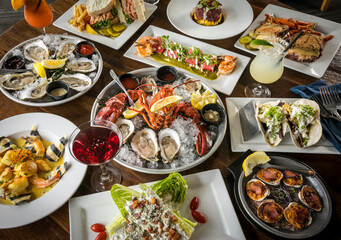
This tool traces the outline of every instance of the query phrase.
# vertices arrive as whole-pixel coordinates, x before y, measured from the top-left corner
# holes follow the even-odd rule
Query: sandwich
[[[321,56],[323,48],[323,39],[321,36],[314,34],[305,33],[301,37],[300,36],[294,44],[288,51],[286,55],[287,58],[297,61],[302,62],[313,62],[315,61]],[[294,35],[293,34],[292,39],[296,36]]]
[[[285,39],[289,31],[289,27],[285,25],[272,23],[266,23],[259,26],[259,27],[254,30],[255,37],[258,39],[271,38],[276,38],[278,37],[283,38]]]
[[[287,127],[287,123],[286,112],[283,107],[285,103],[281,101],[275,102],[268,102],[263,104],[257,103],[256,110],[256,118],[262,134],[266,143],[270,146],[273,147],[277,146],[283,139],[286,132]]]
[[[113,24],[118,22],[117,11],[115,7],[115,3],[114,0],[87,0],[86,3],[86,7],[87,11],[90,16],[89,25],[95,28],[104,28],[109,27]]]
[[[317,103],[311,100],[305,99],[300,99],[296,101],[285,106],[289,115],[288,122],[290,129],[290,134],[293,141],[298,148],[302,149],[310,146],[318,142],[322,135],[322,127],[320,121],[320,112],[319,107]]]
[[[129,24],[136,20],[138,20],[142,22],[146,22],[145,14],[145,10],[144,1],[142,0],[115,0],[118,17],[120,22],[125,24]]]

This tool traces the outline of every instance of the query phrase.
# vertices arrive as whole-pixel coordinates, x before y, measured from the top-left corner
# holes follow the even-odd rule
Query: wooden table
[[[109,69],[113,68],[119,75],[132,70],[148,67],[148,65],[122,57],[128,48],[150,24],[179,33],[169,22],[166,15],[166,9],[169,1],[161,0],[156,11],[137,33],[119,50],[114,50],[98,43],[94,43],[103,56],[104,68],[100,79],[93,88],[80,98],[62,105],[51,107],[41,108],[25,106],[10,100],[0,93],[0,120],[23,113],[38,112],[44,112],[56,114],[68,119],[77,125],[89,119],[91,108],[97,95],[111,80]],[[340,176],[341,168],[340,155],[298,154],[286,154],[300,160],[309,165],[319,173],[329,186],[331,194],[335,201],[335,209],[329,226],[320,234],[319,239],[341,239],[340,235],[341,197],[341,180]],[[12,229],[0,230],[0,239],[66,239],[70,237],[68,206],[67,202],[59,209],[45,218],[26,226]],[[235,202],[233,191],[233,178],[226,168],[243,153],[233,153],[230,146],[229,129],[219,149],[208,160],[194,168],[181,173],[184,175],[212,169],[220,169],[232,200],[244,233],[247,239],[271,239],[255,228],[244,218]],[[0,58],[12,48],[23,41],[37,36],[41,33],[39,29],[35,29],[22,20],[0,36]],[[316,79],[286,68],[282,78],[277,82],[270,85],[273,97],[297,97],[294,93],[290,92],[290,88],[299,85],[313,83]],[[167,175],[154,175],[136,172],[112,162],[122,173],[123,179],[122,184],[128,186],[162,179]],[[221,40],[202,41],[245,55],[254,56],[232,47],[240,35],[232,38]],[[231,96],[236,97],[243,97],[243,90],[246,84],[254,81],[250,75],[247,67],[242,75]],[[59,0],[51,5],[54,12],[54,19],[56,19],[74,4],[74,0]],[[74,196],[80,196],[93,193],[88,179],[92,171],[90,167],[83,182]],[[255,18],[268,3],[281,4],[275,0],[251,1]],[[53,26],[48,26],[47,33],[65,33],[64,31]],[[220,98],[225,99],[226,95],[219,93]],[[6,218],[0,213],[1,218]]]

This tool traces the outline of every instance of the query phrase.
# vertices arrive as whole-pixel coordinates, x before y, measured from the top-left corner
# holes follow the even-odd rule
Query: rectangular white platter
[[[170,31],[150,25],[136,41],[145,36],[157,37],[164,35],[168,35],[170,40],[181,44],[186,47],[190,47],[194,46],[200,48],[204,53],[209,54],[211,53],[217,55],[230,55],[238,58],[236,66],[234,70],[231,74],[227,75],[220,75],[216,80],[210,81],[203,77],[190,73],[198,79],[202,80],[216,90],[225,94],[230,95],[244,70],[250,60],[250,58],[233,52],[228,50],[211,45]],[[134,43],[126,52],[124,56],[156,67],[160,67],[164,65],[164,64],[157,61],[150,57],[144,57],[138,56],[136,48]]]
[[[185,176],[183,177],[187,180],[188,188],[187,197],[180,210],[182,216],[194,221],[191,215],[189,205],[193,197],[197,196],[200,202],[198,210],[205,215],[207,222],[203,224],[198,223],[193,234],[191,239],[196,240],[204,240],[211,239],[220,240],[237,239],[241,240],[245,238],[228,193],[223,179],[220,170],[216,169]],[[110,222],[119,211],[111,197],[109,191],[69,199],[69,206],[71,240],[87,239],[94,240],[97,234],[91,231],[90,226],[95,223],[101,223],[105,225]],[[141,191],[137,185],[130,187],[135,190]],[[153,183],[147,183],[148,186]]]
[[[127,26],[127,28],[116,38],[111,38],[100,35],[91,34],[84,30],[84,31],[80,32],[77,27],[74,27],[68,23],[70,19],[74,16],[74,6],[69,9],[52,24],[57,27],[58,27],[74,34],[78,35],[82,37],[102,44],[117,50],[145,23],[137,20]],[[145,13],[146,21],[150,17],[157,8],[157,6],[149,3],[145,3]],[[77,5],[81,4],[86,5],[86,0],[81,0],[74,4]]]
[[[233,152],[244,152],[249,149],[256,151],[283,152],[300,153],[323,154],[340,154],[330,141],[327,140],[323,134],[319,142],[309,148],[301,149],[295,146],[291,139],[289,132],[286,133],[284,138],[278,146],[274,147],[270,147],[265,141],[261,133],[259,133],[248,141],[244,141],[242,134],[242,130],[239,117],[238,110],[253,99],[251,98],[226,98],[227,110],[228,117],[229,121],[230,137],[231,141],[231,148]],[[255,102],[265,103],[271,101],[277,101],[279,98],[256,98]],[[298,98],[284,98],[286,99],[279,99],[288,103],[295,101]]]
[[[307,14],[270,4],[269,3],[241,36],[246,36],[252,30],[258,27],[265,18],[265,14],[274,14],[275,17],[290,18],[297,20],[303,21],[312,22],[316,23],[316,30],[320,32],[325,36],[330,35],[334,35],[334,38],[325,43],[322,55],[316,62],[308,63],[298,62],[288,59],[284,59],[284,66],[294,70],[311,76],[317,78],[321,78],[327,69],[338,49],[341,43],[341,24]],[[246,49],[238,40],[234,45],[235,47],[248,52],[255,55],[257,54],[257,51],[253,51]]]

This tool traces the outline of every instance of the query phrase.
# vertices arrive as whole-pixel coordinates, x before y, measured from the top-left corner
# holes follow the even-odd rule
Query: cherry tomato
[[[106,232],[103,232],[99,233],[95,239],[96,240],[106,240],[107,236],[107,233]]]
[[[99,223],[96,223],[91,226],[91,230],[95,232],[104,232],[106,230],[104,225]]]
[[[199,201],[198,197],[194,197],[191,202],[190,204],[190,208],[192,212],[193,211],[197,210],[199,205]]]
[[[206,219],[204,215],[198,211],[192,211],[192,216],[197,222],[202,223],[206,223]]]

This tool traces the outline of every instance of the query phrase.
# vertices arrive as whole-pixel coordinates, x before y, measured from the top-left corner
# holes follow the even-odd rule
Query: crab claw
[[[197,137],[196,146],[197,153],[201,156],[207,153],[211,149],[212,145],[212,138],[210,132],[208,131],[208,127],[206,124],[200,123],[202,124],[197,124],[197,128],[198,128],[200,132]]]

